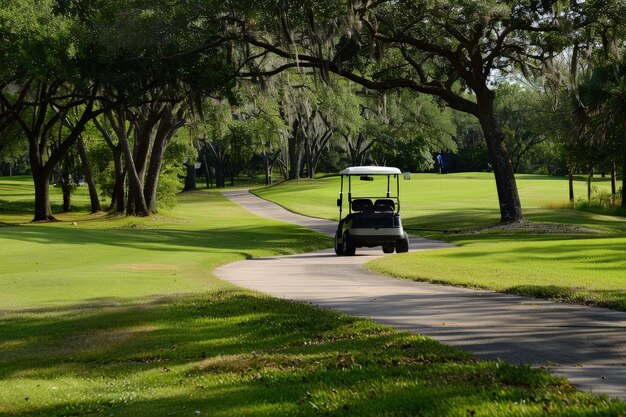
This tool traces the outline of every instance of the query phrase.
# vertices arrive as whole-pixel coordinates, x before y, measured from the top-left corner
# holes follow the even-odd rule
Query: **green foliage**
[[[276,101],[262,97],[250,97],[245,92],[239,91],[239,105],[232,105],[225,101],[207,99],[203,103],[202,115],[194,121],[192,128],[192,134],[212,147],[214,153],[213,157],[219,157],[223,159],[232,174],[236,175],[248,165],[254,154],[258,153],[267,148],[277,147],[281,132],[287,128],[280,117]]]
[[[176,133],[172,142],[168,147],[163,158],[157,191],[157,205],[159,209],[170,209],[174,207],[177,201],[176,194],[180,192],[183,188],[186,169],[181,161],[190,160],[195,161],[197,156],[197,152],[191,144],[189,137],[184,130],[180,130]]]
[[[110,198],[113,192],[115,183],[114,164],[111,157],[111,151],[107,144],[96,136],[89,136],[88,145],[88,152],[93,171],[95,181],[99,190],[99,194],[103,197]]]
[[[28,143],[22,132],[16,124],[12,124],[5,129],[6,130],[0,132],[0,162],[5,162],[12,163],[21,157],[27,155],[28,151]]]
[[[540,94],[532,89],[521,87],[517,84],[502,83],[498,85],[496,99],[496,116],[501,124],[501,128],[505,136],[507,145],[512,156],[513,167],[516,172],[524,172],[524,161],[528,160],[529,153],[533,148],[546,141],[548,137],[542,114]]]
[[[364,98],[359,93],[360,88],[354,84],[338,77],[333,77],[333,82],[328,86],[318,85],[316,86],[319,96],[319,106],[326,111],[327,115],[337,134],[350,134],[360,132],[364,127],[365,121],[363,115]]]
[[[584,146],[593,156],[593,162],[599,161],[620,159],[623,155],[622,149],[626,144],[626,57],[624,62],[609,63],[595,67],[589,79],[583,81],[579,87],[581,104],[577,110],[580,116],[579,124],[581,132],[581,140]]]
[[[29,74],[35,76],[45,76],[51,72],[67,77],[72,71],[72,61],[76,54],[76,38],[78,34],[72,21],[55,14],[53,8],[54,4],[53,0],[5,0],[0,8],[0,28],[2,35],[0,60],[4,72],[11,74],[17,73],[21,70],[28,69]]]
[[[572,209],[604,215],[617,216],[626,217],[626,209],[621,207],[622,189],[621,187],[617,190],[615,195],[612,195],[608,190],[600,189],[596,185],[592,185],[591,190],[591,198],[578,198],[574,203],[570,202],[567,207]]]
[[[458,148],[453,169],[458,172],[482,172],[487,171],[490,164],[490,157],[488,151],[480,125],[475,117],[461,112],[455,112],[453,116],[456,129],[456,141]]]

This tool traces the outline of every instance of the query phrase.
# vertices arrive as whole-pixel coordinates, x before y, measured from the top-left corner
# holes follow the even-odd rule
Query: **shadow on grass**
[[[34,201],[30,200],[0,200],[0,214],[34,214],[35,211],[34,206]],[[89,203],[81,203],[83,204],[72,203],[72,212],[78,212],[82,213],[90,211],[91,207]],[[51,209],[53,213],[61,213],[63,210],[63,204],[55,201],[51,201]]]
[[[0,351],[0,397],[7,399],[0,409],[0,416],[75,415],[151,416],[156,415],[193,415],[197,410],[203,415],[382,415],[466,415],[466,410],[489,411],[493,415],[517,415],[523,410],[529,415],[543,415],[545,407],[556,410],[580,406],[582,415],[604,415],[626,411],[626,404],[608,402],[575,393],[561,381],[529,368],[473,361],[467,355],[422,337],[395,332],[384,327],[310,306],[272,299],[237,290],[224,290],[205,294],[115,305],[115,300],[102,300],[91,308],[79,305],[32,313],[5,316],[1,323],[2,345]],[[596,414],[585,414],[596,407]]]
[[[590,264],[595,269],[622,271],[626,268],[626,245],[626,238],[617,239],[599,235],[576,236],[575,241],[571,237],[560,235],[516,235],[514,240],[509,236],[490,235],[481,238],[478,244],[486,242],[496,244],[505,242],[510,244],[502,248],[492,247],[494,245],[474,246],[485,250],[457,251],[451,251],[438,255],[444,258],[454,258],[458,259],[483,257],[487,259],[496,255],[503,255],[510,251],[514,253],[517,261],[544,261],[557,262],[553,266],[562,263]],[[542,245],[541,242],[553,242],[548,245]],[[515,245],[520,242],[524,242],[524,245]],[[538,244],[532,246],[532,241]],[[559,246],[558,241],[564,243]]]
[[[314,234],[303,228],[296,228],[286,224],[282,225],[245,226],[225,228],[198,229],[122,229],[118,228],[94,229],[63,227],[40,225],[36,227],[19,227],[3,228],[0,232],[0,237],[22,242],[55,243],[75,245],[95,244],[167,252],[177,251],[194,252],[202,252],[213,249],[225,250],[242,252],[249,259],[252,255],[248,252],[254,248],[271,248],[279,254],[293,253],[293,251],[279,249],[297,245],[303,252],[319,248],[322,241],[331,245],[330,239],[323,236]]]
[[[499,211],[491,209],[465,209],[461,210],[440,210],[437,214],[420,215],[409,217],[403,216],[402,222],[405,227],[428,228],[444,230],[459,230],[491,225],[498,223],[499,219]]]
[[[535,298],[544,298],[573,304],[577,304],[607,308],[620,311],[626,311],[626,291],[622,290],[609,290],[587,289],[550,285],[518,285],[507,288],[507,292],[523,296]]]
[[[463,208],[439,210],[435,213],[423,214],[411,216],[403,216],[403,225],[408,228],[428,228],[442,230],[461,230],[474,229],[498,224],[501,217],[497,208]],[[572,210],[532,209],[524,212],[524,216],[529,220],[534,222],[573,225],[579,225],[591,228],[597,228],[602,231],[622,233],[626,232],[626,219],[616,216],[612,212],[597,213]]]

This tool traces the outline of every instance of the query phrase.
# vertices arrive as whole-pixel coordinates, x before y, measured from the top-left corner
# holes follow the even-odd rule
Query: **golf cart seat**
[[[368,208],[373,206],[372,201],[369,199],[356,199],[352,201],[352,211],[358,212],[362,212]]]
[[[391,199],[379,199],[375,201],[374,206],[375,207],[377,211],[390,211],[394,212],[395,210],[395,202]]]

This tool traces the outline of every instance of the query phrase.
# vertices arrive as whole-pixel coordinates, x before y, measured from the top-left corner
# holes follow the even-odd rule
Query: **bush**
[[[191,144],[189,140],[185,135],[187,132],[183,130],[177,133],[174,139],[167,149],[164,156],[159,178],[157,193],[157,209],[172,209],[176,204],[176,194],[182,191],[184,184],[184,180],[186,173],[186,169],[183,162],[186,160],[197,161],[197,152]]]
[[[578,199],[575,204],[575,208],[580,210],[593,209],[600,209],[604,210],[615,209],[619,204],[617,196],[614,196],[609,192],[605,190],[599,191],[598,190],[597,186],[593,186],[591,192],[592,190],[591,198],[590,200],[584,199]]]

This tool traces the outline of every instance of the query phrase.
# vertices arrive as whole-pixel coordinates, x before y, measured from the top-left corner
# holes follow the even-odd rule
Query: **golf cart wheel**
[[[409,238],[406,232],[404,233],[404,237],[403,239],[398,241],[396,248],[396,252],[399,253],[405,253],[409,251]]]
[[[356,248],[350,237],[349,233],[345,233],[343,238],[342,247],[343,251],[343,255],[347,256],[351,256],[355,255],[356,249]]]
[[[385,245],[381,248],[383,249],[383,253],[387,254],[395,252],[394,251],[395,247],[392,245]]]
[[[337,232],[335,235],[335,245],[334,243],[335,251],[336,255],[339,255],[340,256],[344,254],[344,250],[342,242],[340,240],[340,232]]]

